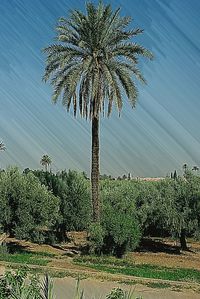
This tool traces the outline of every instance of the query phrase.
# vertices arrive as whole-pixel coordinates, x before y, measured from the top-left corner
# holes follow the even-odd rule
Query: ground
[[[43,259],[46,263],[40,263],[30,262],[30,268],[36,268],[44,272],[48,270],[53,275],[66,278],[55,278],[55,289],[60,298],[72,298],[69,294],[73,293],[75,281],[73,277],[77,278],[78,274],[81,278],[85,278],[81,282],[86,294],[91,294],[92,290],[95,290],[95,295],[104,295],[114,287],[119,285],[124,288],[133,288],[137,294],[143,295],[144,299],[170,298],[195,299],[200,298],[200,280],[194,281],[172,281],[125,275],[122,273],[116,273],[114,274],[103,271],[99,271],[96,269],[84,264],[75,264],[71,255],[75,255],[76,252],[73,239],[73,244],[63,246],[64,250],[59,246],[40,245],[25,241],[21,241],[11,238],[7,238],[7,242],[22,252],[31,252],[36,255],[36,259]],[[195,269],[200,271],[200,243],[189,240],[189,251],[181,252],[175,242],[170,240],[150,239],[145,239],[138,251],[127,253],[126,260],[136,265],[146,264],[166,267],[166,272],[169,267],[175,269]],[[11,263],[14,268],[20,262],[5,262],[2,257],[1,265],[7,266]],[[64,293],[66,293],[66,287],[69,297],[64,297]],[[103,279],[104,283],[100,283]],[[1,266],[1,271],[4,269]]]

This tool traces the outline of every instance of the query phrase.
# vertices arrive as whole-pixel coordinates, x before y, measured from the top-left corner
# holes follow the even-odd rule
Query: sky
[[[156,177],[165,176],[176,169],[180,173],[184,162],[191,167],[195,165],[200,166],[200,46],[200,0],[132,0],[114,1],[110,1],[114,9],[121,7],[121,15],[128,15],[133,18],[132,27],[139,27],[144,29],[144,34],[137,37],[136,41],[151,50],[155,56],[154,61],[140,60],[140,67],[148,83],[147,86],[138,85],[139,95],[136,108],[132,109],[125,100],[122,113],[120,119],[115,111],[110,118],[101,118],[100,137],[100,172],[116,176],[129,173],[133,176],[150,177]],[[41,169],[40,160],[43,154],[48,154],[52,160],[52,170],[73,169],[90,173],[91,145],[91,123],[78,117],[74,119],[72,113],[67,113],[60,103],[53,105],[51,101],[52,88],[41,80],[44,73],[45,59],[41,49],[55,42],[55,26],[59,17],[68,15],[70,9],[76,8],[84,10],[85,0],[0,0],[0,139],[6,144],[6,152],[0,152],[0,167],[6,168],[10,165],[16,165],[22,169],[28,167],[34,169]]]

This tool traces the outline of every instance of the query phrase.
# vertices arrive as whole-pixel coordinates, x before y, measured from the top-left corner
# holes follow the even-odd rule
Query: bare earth
[[[195,269],[200,270],[200,243],[196,243],[188,242],[189,247],[190,251],[181,252],[181,254],[172,254],[161,252],[156,253],[152,252],[136,252],[130,253],[128,254],[128,258],[129,258],[137,264],[149,264],[160,265],[168,267],[192,268]],[[169,241],[165,242],[169,245],[174,245],[174,243]]]
[[[134,293],[134,297],[140,296],[144,299],[180,299],[178,298],[185,299],[200,299],[200,294],[194,293],[190,291],[189,292],[183,291],[185,292],[177,292],[166,289],[163,290],[159,289],[152,289],[142,285],[137,284],[132,288],[129,286],[112,282],[105,282],[107,281],[102,282],[94,279],[85,279],[87,280],[82,280],[80,284],[80,288],[84,290],[84,294],[86,299],[95,298],[103,298],[114,288],[119,287],[123,289],[128,291],[131,289]],[[70,278],[58,279],[55,280],[55,285],[54,290],[59,299],[70,299],[74,298],[74,292],[76,283],[75,279],[68,277]]]
[[[200,299],[200,285],[196,284],[194,286],[187,284],[175,282],[170,282],[172,287],[164,289],[146,287],[145,283],[141,285],[141,282],[155,281],[150,279],[145,279],[104,273],[89,269],[87,267],[79,266],[72,264],[71,259],[64,256],[65,251],[61,249],[55,248],[48,245],[39,245],[23,241],[17,241],[14,239],[10,239],[11,242],[19,242],[19,245],[24,247],[28,250],[36,252],[47,252],[56,254],[57,258],[52,260],[48,265],[49,270],[55,269],[55,271],[63,270],[68,272],[69,276],[74,274],[80,273],[84,274],[87,279],[81,280],[81,289],[84,289],[85,298],[89,299],[92,298],[105,298],[105,295],[109,293],[113,287],[119,287],[128,290],[134,290],[135,297],[140,295],[145,299],[161,299],[159,298],[168,299]],[[200,270],[200,243],[189,243],[190,251],[176,254],[161,252],[135,252],[127,254],[127,258],[133,261],[137,264],[152,264],[170,267],[191,268]],[[62,279],[54,279],[55,289],[55,293],[59,299],[69,299],[74,298],[74,293],[76,281],[73,277],[67,277]],[[134,286],[126,285],[118,282],[121,281],[129,281],[129,280],[137,282]],[[167,245],[174,245],[171,241],[166,241]],[[0,275],[4,268],[0,267]],[[180,289],[177,285],[181,285]]]

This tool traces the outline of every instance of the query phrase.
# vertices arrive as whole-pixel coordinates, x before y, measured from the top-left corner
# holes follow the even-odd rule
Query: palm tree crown
[[[47,155],[43,155],[40,161],[40,164],[45,167],[45,171],[47,171],[48,167],[52,162],[51,158]]]
[[[1,140],[0,145],[0,151],[4,151],[6,149],[5,145]]]
[[[192,170],[197,171],[199,170],[199,167],[197,166],[193,166]]]
[[[60,44],[54,44],[44,49],[44,51],[47,55],[45,74],[43,79],[46,81],[50,79],[54,90],[52,98],[53,102],[57,102],[60,95],[62,95],[62,103],[69,110],[72,104],[75,116],[79,107],[81,117],[91,118],[99,115],[99,112],[104,112],[104,107],[107,106],[107,115],[109,116],[111,112],[113,101],[116,105],[120,113],[122,106],[122,99],[124,91],[133,108],[137,97],[137,89],[134,82],[134,77],[145,83],[145,80],[137,67],[139,54],[152,59],[152,55],[147,49],[136,43],[128,41],[132,38],[144,31],[140,29],[126,30],[132,18],[127,17],[119,17],[120,8],[113,12],[110,5],[104,6],[101,1],[97,8],[91,3],[86,4],[86,15],[77,10],[73,11],[68,19],[64,18],[60,18],[56,28],[57,32],[57,40]]]

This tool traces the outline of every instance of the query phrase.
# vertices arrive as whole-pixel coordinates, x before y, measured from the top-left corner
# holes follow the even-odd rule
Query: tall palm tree
[[[43,155],[40,161],[40,163],[43,167],[44,165],[45,171],[47,171],[49,166],[52,162],[51,158],[47,155]]]
[[[6,148],[4,143],[1,141],[0,144],[0,151],[5,151]]]
[[[59,19],[56,29],[57,33],[56,39],[58,43],[50,45],[43,50],[46,55],[46,63],[45,74],[43,78],[45,82],[49,80],[53,88],[52,100],[55,104],[60,96],[62,99],[62,104],[69,110],[72,105],[75,117],[78,109],[81,117],[91,120],[92,126],[92,148],[91,171],[92,200],[93,206],[93,218],[94,222],[99,222],[100,218],[99,183],[99,122],[101,113],[109,117],[111,113],[114,102],[120,114],[122,107],[123,99],[128,99],[132,107],[135,107],[136,100],[138,92],[134,81],[134,77],[145,84],[145,80],[137,66],[139,56],[144,56],[151,59],[152,55],[147,49],[131,40],[131,39],[144,31],[138,28],[131,30],[127,28],[131,21],[131,17],[119,17],[120,9],[113,11],[110,5],[104,6],[101,0],[97,7],[91,3],[86,3],[86,12],[85,14],[78,10],[72,11],[68,18],[63,17]]]

